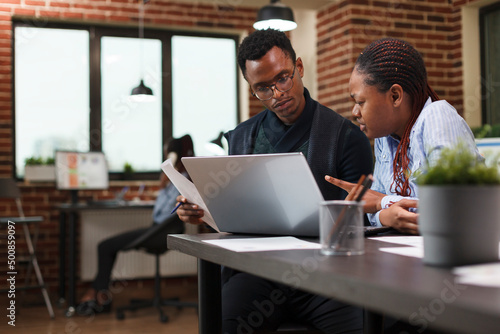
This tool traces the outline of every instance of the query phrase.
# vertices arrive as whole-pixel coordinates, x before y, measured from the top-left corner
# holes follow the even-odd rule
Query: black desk
[[[68,268],[68,295],[66,316],[71,317],[75,312],[75,308],[76,304],[75,300],[76,272],[76,225],[77,217],[82,211],[99,210],[150,209],[154,207],[154,201],[140,202],[135,202],[132,201],[119,204],[114,204],[106,203],[105,205],[97,203],[93,204],[86,204],[82,203],[72,204],[62,204],[55,206],[60,212],[60,217],[59,226],[60,230],[59,247],[60,260],[59,265],[59,304],[62,305],[66,302],[66,242],[69,242],[69,251],[68,255],[69,259]],[[66,235],[66,224],[69,224],[69,236]]]
[[[234,238],[239,236],[213,233],[194,235],[168,235],[168,247],[199,258],[199,325],[200,333],[212,334],[221,332],[220,321],[214,323],[214,319],[220,319],[220,265],[227,266],[265,278],[366,308],[369,311],[386,314],[403,319],[419,327],[427,326],[455,333],[497,333],[500,328],[500,288],[488,288],[469,285],[455,285],[453,273],[448,269],[425,266],[420,259],[397,255],[379,251],[378,247],[394,247],[393,245],[374,240],[366,240],[366,254],[348,257],[336,256],[327,257],[320,255],[319,250],[290,250],[284,251],[236,253],[201,241],[206,239]]]

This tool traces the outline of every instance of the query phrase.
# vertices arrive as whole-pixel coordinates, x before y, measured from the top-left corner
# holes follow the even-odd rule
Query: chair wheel
[[[74,307],[69,307],[65,312],[65,316],[69,318],[73,316],[74,315],[76,311]]]
[[[168,322],[169,319],[167,315],[160,315],[160,320],[163,324],[164,323]]]
[[[116,318],[119,320],[123,320],[125,317],[123,312],[119,311],[117,311],[116,314]]]

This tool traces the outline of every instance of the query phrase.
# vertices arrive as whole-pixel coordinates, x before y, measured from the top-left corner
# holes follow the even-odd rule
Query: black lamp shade
[[[143,79],[142,81],[141,79],[139,86],[136,87],[132,89],[131,95],[153,95],[152,89],[144,85]]]
[[[218,136],[218,137],[210,141],[210,143],[212,143],[219,146],[219,147],[224,148],[223,143],[222,145],[222,140],[224,133],[221,131]]]
[[[294,30],[297,26],[294,20],[293,12],[291,8],[286,6],[279,1],[271,1],[271,4],[267,5],[263,7],[258,11],[257,18],[256,22],[254,24],[254,28],[259,30],[271,28],[283,31]]]

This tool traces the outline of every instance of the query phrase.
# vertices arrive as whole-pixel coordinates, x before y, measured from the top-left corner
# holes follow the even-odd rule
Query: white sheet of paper
[[[423,240],[422,236],[389,236],[385,237],[373,237],[368,239],[371,239],[376,240],[384,242],[397,244],[416,247],[420,247],[423,248]]]
[[[500,277],[498,276],[460,276],[455,279],[455,283],[473,285],[487,287],[495,287],[500,288]]]
[[[500,284],[500,263],[495,262],[491,263],[473,265],[463,266],[457,267],[453,269],[453,273],[457,275],[465,276],[470,275],[496,275],[499,279]]]
[[[414,257],[419,258],[423,258],[423,248],[415,247],[389,247],[387,248],[381,248],[378,250],[385,252],[391,253],[399,255]]]
[[[500,263],[494,262],[495,263],[490,263],[457,267],[453,269],[453,273],[458,276],[455,280],[457,283],[473,285],[488,287],[500,287]]]
[[[161,168],[163,171],[178,190],[182,196],[184,196],[189,202],[197,205],[204,210],[205,214],[203,218],[204,221],[218,232],[220,232],[214,220],[194,184],[174,168],[169,158],[161,164]]]
[[[302,249],[320,249],[321,245],[318,243],[304,241],[293,237],[265,237],[263,238],[243,238],[211,240],[202,240],[205,242],[237,252],[245,252],[268,251],[279,250]]]

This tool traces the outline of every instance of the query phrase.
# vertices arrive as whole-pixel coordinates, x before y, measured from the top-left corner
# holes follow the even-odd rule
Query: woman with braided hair
[[[415,181],[415,173],[427,162],[431,164],[436,161],[442,148],[456,145],[459,140],[464,141],[471,151],[476,152],[478,159],[482,159],[475,145],[473,134],[464,120],[450,104],[440,99],[428,84],[426,69],[421,55],[408,43],[402,40],[390,38],[385,38],[369,44],[358,57],[349,82],[350,95],[356,101],[352,113],[369,139],[375,139],[374,150],[376,159],[374,173],[375,180],[371,189],[364,197],[365,205],[365,212],[369,213],[370,223],[375,226],[390,226],[404,233],[418,233],[417,192]],[[352,189],[354,184],[326,176],[326,180],[348,191]]]

